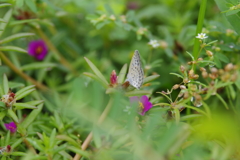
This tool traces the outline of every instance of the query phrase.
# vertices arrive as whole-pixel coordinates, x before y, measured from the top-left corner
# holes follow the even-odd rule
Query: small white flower
[[[203,39],[209,38],[208,37],[208,35],[207,37],[205,33],[199,33],[197,37],[196,35],[196,38],[204,40]]]
[[[152,46],[154,48],[156,48],[160,46],[159,42],[156,40],[150,40],[150,42],[148,44]]]

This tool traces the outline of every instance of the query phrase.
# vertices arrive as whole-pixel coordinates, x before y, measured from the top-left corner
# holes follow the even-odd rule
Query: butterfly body
[[[140,56],[139,52],[136,50],[134,54],[130,63],[129,70],[128,72],[126,81],[127,81],[134,87],[138,89],[140,89],[141,85],[143,84],[144,74],[141,63]]]

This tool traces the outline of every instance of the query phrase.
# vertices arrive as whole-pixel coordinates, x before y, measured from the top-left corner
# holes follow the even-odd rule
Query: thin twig
[[[20,70],[5,56],[3,52],[0,51],[0,57],[5,64],[17,74],[21,77],[27,81],[31,82],[33,84],[38,88],[42,90],[49,90],[46,86],[32,78]]]

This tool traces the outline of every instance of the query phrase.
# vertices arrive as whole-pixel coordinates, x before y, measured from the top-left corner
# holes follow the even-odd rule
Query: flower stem
[[[31,82],[33,84],[38,88],[42,90],[46,90],[45,91],[49,89],[44,85],[41,83],[40,83],[23,72],[16,67],[4,54],[4,53],[0,51],[0,57],[5,64],[17,74],[21,77],[27,81]]]
[[[111,97],[106,107],[102,113],[100,117],[97,122],[98,126],[99,125],[104,121],[108,114],[112,106],[113,100],[113,98]],[[82,145],[81,144],[81,148],[83,151],[84,149],[85,151],[88,146],[91,140],[92,140],[93,134],[94,133],[90,132],[86,139],[84,141]],[[74,160],[78,160],[82,157],[81,156],[80,154],[76,154],[73,159]]]
[[[197,36],[197,34],[202,32],[202,30],[204,19],[206,8],[207,0],[202,0],[201,3],[200,10],[199,12],[197,25],[196,34]],[[198,58],[200,53],[199,52],[199,45],[200,47],[199,39],[195,38],[193,51],[193,55],[196,60]]]
[[[74,75],[78,75],[77,71],[73,68],[71,64],[64,58],[56,48],[48,38],[40,28],[35,28],[37,33],[38,33],[38,34],[45,42],[49,48],[49,49],[53,51],[53,53],[55,53],[58,58],[59,62],[64,66],[70,70]]]

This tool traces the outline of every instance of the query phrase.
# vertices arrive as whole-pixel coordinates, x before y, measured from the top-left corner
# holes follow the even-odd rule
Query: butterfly
[[[134,87],[138,89],[142,86],[144,77],[144,73],[142,67],[140,58],[140,54],[139,54],[138,50],[135,50],[135,51],[130,63],[129,70],[128,72],[126,81],[127,81]]]

